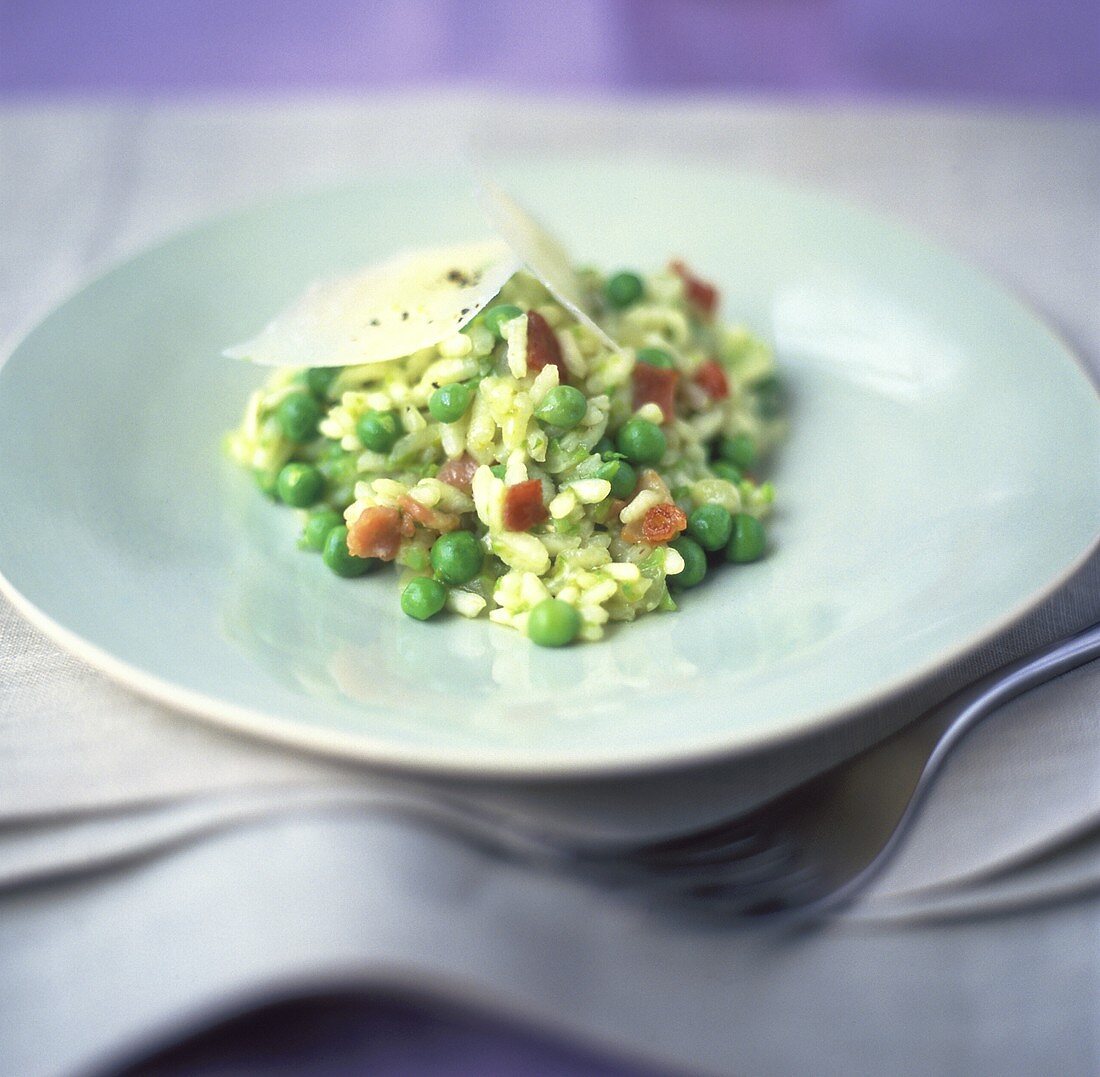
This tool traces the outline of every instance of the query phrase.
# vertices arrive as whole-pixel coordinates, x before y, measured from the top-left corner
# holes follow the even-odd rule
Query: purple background
[[[36,94],[160,94],[388,88],[456,82],[544,91],[597,90],[718,90],[842,97],[875,96],[1093,108],[1100,104],[1100,0],[47,0],[0,0],[0,92],[9,97]]]

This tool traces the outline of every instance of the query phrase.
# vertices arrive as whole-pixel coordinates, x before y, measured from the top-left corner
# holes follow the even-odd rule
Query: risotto
[[[745,329],[718,318],[718,290],[678,261],[655,273],[576,271],[574,285],[589,316],[579,315],[526,268],[514,269],[473,314],[468,306],[438,341],[400,356],[348,365],[283,366],[249,399],[241,426],[228,437],[228,450],[269,497],[302,513],[301,549],[314,552],[340,577],[360,577],[388,563],[397,570],[400,609],[424,621],[447,612],[469,618],[486,616],[546,647],[601,639],[608,624],[676,608],[683,595],[720,567],[759,560],[768,546],[764,521],[775,497],[772,484],[759,478],[759,464],[783,433],[781,394],[770,347]],[[447,279],[464,288],[480,274],[451,267]]]

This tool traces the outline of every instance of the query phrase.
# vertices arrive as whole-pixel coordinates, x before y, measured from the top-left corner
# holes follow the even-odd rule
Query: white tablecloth
[[[1100,1063],[1100,914],[1084,896],[1100,884],[1100,849],[1090,837],[1100,819],[1100,669],[1089,666],[1006,708],[957,753],[905,850],[874,894],[843,922],[798,942],[765,932],[709,932],[638,912],[573,884],[493,863],[368,808],[403,782],[217,733],[133,696],[59,651],[0,604],[0,962],[0,1073],[49,1073],[76,1066],[229,1000],[332,977],[419,979],[471,993],[655,1060],[720,1072],[1089,1073]],[[684,153],[806,182],[895,214],[1001,276],[1054,323],[1094,369],[1100,368],[1100,124],[1087,120],[889,109],[807,109],[710,101],[646,106],[551,104],[452,94],[383,100],[9,108],[0,113],[1,330],[12,330],[45,310],[92,269],[200,217],[274,191],[452,154],[479,124],[506,125],[517,140],[675,145]],[[1007,634],[848,731],[737,764],[640,783],[541,789],[450,784],[448,792],[545,819],[571,831],[621,833],[668,828],[761,799],[873,739],[973,677],[1030,648],[1100,618],[1100,557],[1071,584]]]

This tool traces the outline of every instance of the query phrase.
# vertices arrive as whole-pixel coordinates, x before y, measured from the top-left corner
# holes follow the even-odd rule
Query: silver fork
[[[1000,706],[1032,688],[1100,656],[1100,623],[991,673],[868,750],[746,814],[660,841],[576,846],[461,805],[395,804],[396,810],[494,854],[571,872],[644,898],[690,905],[725,915],[757,916],[791,913],[810,916],[835,909],[852,900],[880,872],[901,841],[919,805],[951,751],[970,730]]]

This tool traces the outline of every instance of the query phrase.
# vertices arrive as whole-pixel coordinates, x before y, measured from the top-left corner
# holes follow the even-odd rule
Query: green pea
[[[606,435],[601,437],[593,448],[592,452],[598,455],[605,456],[616,451],[613,441]]]
[[[289,439],[297,443],[304,443],[316,436],[318,424],[322,415],[322,408],[315,398],[309,393],[303,391],[290,393],[281,400],[276,409],[276,419],[284,435]]]
[[[506,475],[506,465],[502,464],[491,466],[490,471],[494,476],[503,481]]]
[[[359,419],[356,426],[357,435],[365,448],[378,453],[386,453],[391,450],[403,433],[403,428],[399,417],[395,411],[381,411],[367,410]]]
[[[756,445],[751,436],[742,434],[734,437],[722,437],[718,444],[718,455],[724,460],[734,465],[743,471],[752,465],[756,457]]]
[[[327,399],[328,393],[332,384],[341,371],[341,367],[318,367],[307,370],[305,378],[306,384],[312,393],[323,401]]]
[[[587,410],[587,401],[583,393],[574,387],[565,385],[560,385],[550,389],[534,412],[535,416],[548,425],[564,430],[570,430],[577,426],[583,419]]]
[[[663,349],[649,347],[640,349],[636,353],[636,361],[656,367],[670,370],[676,366],[671,355]]]
[[[475,536],[470,531],[455,531],[440,536],[433,545],[431,551],[431,565],[437,575],[448,584],[459,585],[467,583],[480,573],[483,562],[483,551]]]
[[[706,504],[694,509],[688,516],[688,535],[707,551],[716,551],[726,546],[730,538],[733,524],[731,514],[723,506],[716,504]]]
[[[374,558],[363,558],[352,555],[347,548],[348,528],[342,524],[331,530],[326,539],[322,554],[323,561],[336,575],[347,578],[361,576],[377,564]]]
[[[483,315],[483,322],[487,329],[498,339],[503,340],[504,336],[503,326],[507,322],[523,314],[522,308],[511,304],[499,304],[488,308]]]
[[[704,550],[694,539],[687,537],[680,537],[669,544],[671,548],[677,551],[684,561],[684,568],[681,573],[668,577],[668,585],[682,589],[687,589],[698,585],[705,578],[707,571],[707,559]]]
[[[615,274],[608,279],[605,285],[605,294],[610,306],[620,309],[626,308],[636,302],[642,297],[644,290],[644,285],[640,276],[635,273],[627,271],[623,271]]]
[[[440,582],[429,577],[415,577],[403,589],[400,599],[401,608],[406,615],[418,620],[425,621],[439,613],[444,607],[447,596],[447,588]]]
[[[732,533],[726,548],[726,559],[731,562],[744,563],[755,561],[763,556],[766,546],[766,535],[762,523],[754,516],[744,513],[737,513],[732,518]]]
[[[312,551],[322,551],[330,531],[344,522],[341,514],[331,509],[323,509],[310,513],[306,521],[298,545],[300,549]]]
[[[665,454],[667,447],[665,435],[657,425],[642,419],[631,419],[620,428],[616,437],[617,448],[631,462],[637,464],[656,464]]]
[[[466,385],[458,383],[438,387],[430,397],[428,407],[433,418],[439,422],[449,424],[458,421],[466,412],[473,398],[473,391]]]
[[[637,484],[637,476],[635,468],[626,460],[617,459],[606,462],[596,473],[596,477],[609,481],[611,485],[611,496],[626,500],[633,492]]]
[[[717,460],[710,464],[710,469],[714,476],[734,484],[739,484],[742,480],[743,476],[741,471],[735,465],[723,460]]]
[[[577,610],[567,602],[549,597],[533,607],[529,614],[527,625],[528,635],[532,642],[540,646],[557,647],[569,644],[577,637],[581,627],[581,617]]]
[[[324,480],[318,468],[308,464],[292,462],[284,466],[279,473],[276,484],[276,490],[279,497],[286,505],[302,508],[312,505],[321,497],[324,487]]]

